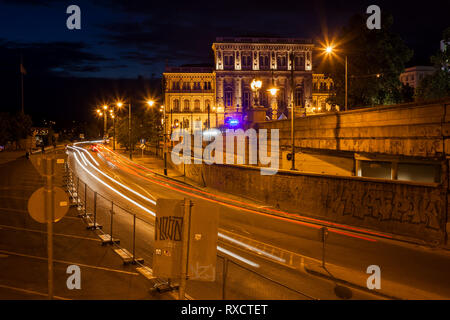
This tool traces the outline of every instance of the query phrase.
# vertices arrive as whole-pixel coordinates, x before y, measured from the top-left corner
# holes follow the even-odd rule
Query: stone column
[[[241,108],[242,108],[242,97],[241,82],[241,78],[238,76],[234,78],[234,89],[235,95],[234,93],[235,99],[235,106]],[[239,111],[238,109],[235,111]]]
[[[222,109],[224,108],[224,83],[223,77],[218,76],[217,79],[216,86],[217,102],[217,106]]]

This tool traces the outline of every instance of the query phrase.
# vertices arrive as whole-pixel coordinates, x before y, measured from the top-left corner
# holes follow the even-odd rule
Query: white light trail
[[[219,232],[218,235],[220,237],[225,239],[238,245],[246,248],[250,250],[255,251],[259,254],[263,255],[272,259],[285,263],[287,261],[286,260],[279,257],[266,252],[255,247],[247,244],[225,235]]]
[[[68,146],[68,148],[72,149],[77,152],[74,153],[74,157],[77,162],[88,174],[111,190],[115,192],[124,198],[155,217],[156,215],[154,212],[144,207],[109,185],[102,180],[97,177],[86,168],[79,160],[76,153],[78,153],[83,161],[87,160],[88,164],[98,172],[107,178],[123,187],[136,195],[149,201],[154,204],[156,204],[156,202],[150,199],[131,189],[119,182],[100,171],[99,169],[92,165],[84,155],[85,154],[81,154],[79,150],[85,151],[92,157],[87,151],[79,147],[72,147]],[[239,241],[224,235],[222,233],[218,233],[219,237],[221,237],[254,251],[258,252],[273,259],[284,262],[285,260],[275,256]],[[260,268],[260,265],[217,245],[217,250],[230,256],[238,260],[256,268]]]
[[[89,165],[99,173],[102,175],[115,183],[116,183],[125,189],[140,197],[145,200],[155,205],[156,205],[156,201],[155,201],[152,199],[148,198],[125,185],[107,175],[100,170],[94,166],[89,162]],[[77,149],[81,149],[82,148],[75,147],[76,149],[75,149],[80,155],[80,157],[84,157],[87,160],[84,156],[85,155],[80,154],[78,150]]]
[[[99,164],[93,157],[90,153],[90,152],[84,149],[85,148],[75,147],[76,148],[80,150],[81,150],[89,155],[89,156],[98,167],[99,165]]]
[[[88,170],[79,160],[76,154],[74,152],[74,155],[75,159],[80,166],[90,175],[99,182],[111,190],[118,194],[138,207],[154,216],[157,216],[154,212],[143,206],[138,203],[125,195],[109,185],[102,180],[97,177]],[[80,151],[74,150],[78,152]]]

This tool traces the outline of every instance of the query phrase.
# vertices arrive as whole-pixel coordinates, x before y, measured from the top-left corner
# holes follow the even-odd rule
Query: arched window
[[[198,99],[194,101],[194,108],[195,112],[200,112],[200,99],[199,101]]]
[[[303,88],[299,87],[295,89],[295,97],[294,95],[295,101],[295,106],[299,106],[303,107]]]
[[[184,100],[184,111],[189,111],[190,107],[189,100],[185,99],[187,100]]]
[[[180,111],[180,101],[177,99],[176,98],[173,102],[173,111],[178,112]]]

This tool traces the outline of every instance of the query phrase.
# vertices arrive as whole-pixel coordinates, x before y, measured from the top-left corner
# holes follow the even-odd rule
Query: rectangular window
[[[252,54],[243,54],[242,57],[242,68],[245,69],[251,69],[252,64],[251,55]]]
[[[409,181],[423,182],[427,183],[440,182],[440,165],[424,164],[400,163],[398,165],[398,171],[397,178],[398,180]]]
[[[234,67],[234,55],[232,54],[226,54],[228,55],[224,55],[224,67],[227,69],[233,69]]]
[[[225,92],[225,105],[228,106],[232,106],[232,92]]]
[[[371,161],[360,161],[360,172],[358,172],[358,175],[363,177],[367,177],[385,179],[391,179],[391,162]]]
[[[286,69],[287,65],[286,55],[278,55],[277,58],[277,68],[280,69]]]
[[[260,69],[269,69],[269,56],[265,54],[261,54],[259,60],[259,65]]]
[[[296,55],[294,59],[295,66],[295,70],[305,70],[305,59],[303,55]]]
[[[246,109],[250,107],[251,105],[251,93],[247,91],[244,91],[243,96],[243,102],[242,100],[243,105],[242,107]]]

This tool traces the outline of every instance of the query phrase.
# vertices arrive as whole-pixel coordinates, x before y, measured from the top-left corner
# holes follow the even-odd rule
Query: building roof
[[[166,66],[165,68],[165,72],[163,73],[212,73],[213,71],[213,67],[209,65],[184,65],[182,66]]]
[[[262,43],[285,44],[313,44],[312,39],[302,38],[285,38],[265,37],[216,37],[215,43]]]
[[[404,72],[403,73],[409,72],[426,71],[430,71],[432,72],[436,70],[433,66],[412,66],[414,67],[405,68]]]

